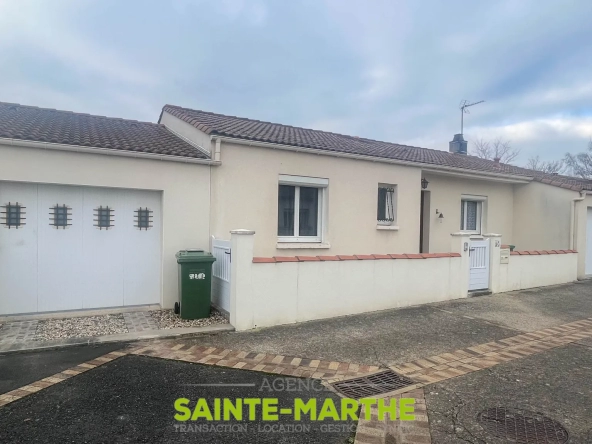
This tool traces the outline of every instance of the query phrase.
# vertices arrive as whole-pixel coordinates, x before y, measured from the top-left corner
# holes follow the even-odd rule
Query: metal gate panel
[[[489,239],[484,240],[471,240],[470,245],[470,256],[469,291],[476,290],[489,289]]]
[[[212,253],[216,260],[213,265],[212,297],[212,301],[215,305],[229,313],[230,311],[230,290],[231,268],[231,241],[213,238],[212,243]]]

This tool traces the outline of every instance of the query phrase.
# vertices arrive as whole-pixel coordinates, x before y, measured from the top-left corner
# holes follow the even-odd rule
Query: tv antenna
[[[466,108],[485,102],[484,100],[472,103],[469,103],[468,100],[462,100],[460,103],[459,107],[461,111],[461,130],[460,134],[462,135],[463,133],[464,119],[464,115],[465,113],[469,114],[469,110]]]

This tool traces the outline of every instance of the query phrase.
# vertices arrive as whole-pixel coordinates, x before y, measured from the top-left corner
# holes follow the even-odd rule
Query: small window
[[[95,226],[102,230],[103,229],[108,229],[113,227],[113,214],[114,210],[108,206],[106,207],[101,206],[95,209]]]
[[[25,213],[24,211],[25,207],[17,202],[13,203],[9,202],[9,203],[0,208],[3,210],[0,213],[1,219],[3,224],[8,228],[14,228],[18,229],[24,225],[25,217],[24,218]]]
[[[481,233],[482,201],[468,200],[461,200],[461,231],[465,231],[472,232],[479,234]]]
[[[283,242],[322,242],[323,195],[323,190],[328,184],[328,179],[323,179],[281,175],[278,193],[278,241]]]
[[[380,184],[378,188],[377,222],[381,225],[392,225],[395,221],[395,185],[384,185]]]
[[[140,208],[135,211],[135,219],[136,227],[142,230],[147,230],[152,227],[152,215],[153,211],[147,208]]]
[[[64,204],[62,205],[56,204],[55,206],[50,208],[50,215],[51,225],[57,228],[62,228],[64,229],[70,225],[71,208]]]

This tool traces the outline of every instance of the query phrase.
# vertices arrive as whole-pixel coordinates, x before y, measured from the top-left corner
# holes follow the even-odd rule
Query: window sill
[[[279,242],[275,245],[277,249],[330,249],[330,243],[315,242]]]
[[[399,226],[397,225],[377,225],[376,228],[378,230],[395,231],[399,231]]]

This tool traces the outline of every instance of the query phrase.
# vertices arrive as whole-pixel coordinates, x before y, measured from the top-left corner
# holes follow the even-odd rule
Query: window
[[[395,223],[395,185],[390,185],[380,184],[378,190],[377,221],[379,225],[391,225]]]
[[[142,230],[147,230],[152,227],[152,215],[153,211],[147,208],[140,208],[135,211],[135,219],[136,227]]]
[[[26,217],[23,217],[25,213],[24,211],[25,207],[17,202],[13,203],[9,202],[9,203],[0,208],[4,211],[0,212],[1,219],[3,224],[8,228],[15,228],[17,229],[25,225],[24,221]]]
[[[462,199],[461,202],[461,231],[465,231],[477,233],[477,234],[481,233],[482,201],[474,200],[466,200]]]
[[[328,184],[328,179],[309,178],[296,176],[287,176],[281,175],[278,193],[278,237],[280,242],[322,242],[322,230],[324,190]]]
[[[113,209],[107,206],[107,207],[101,206],[95,209],[95,226],[102,230],[103,229],[108,229],[113,227]]]
[[[50,217],[51,225],[57,228],[66,228],[72,224],[67,223],[72,220],[68,217],[71,216],[71,208],[64,204],[62,205],[56,204],[55,206],[50,208]]]

